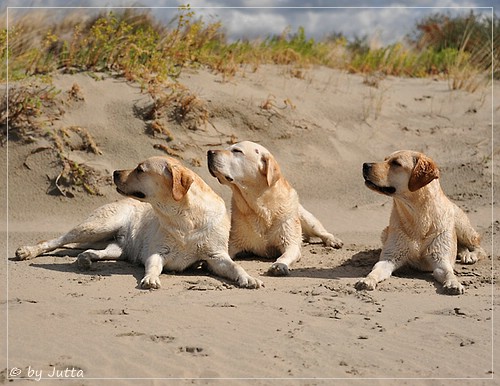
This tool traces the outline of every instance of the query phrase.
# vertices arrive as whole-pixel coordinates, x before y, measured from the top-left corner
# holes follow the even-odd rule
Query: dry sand
[[[324,68],[311,68],[303,73],[303,79],[292,77],[287,67],[267,66],[223,82],[221,76],[205,71],[185,71],[179,80],[199,98],[210,115],[207,123],[195,125],[192,118],[180,123],[164,120],[185,163],[200,175],[229,203],[229,191],[208,174],[205,155],[208,149],[225,147],[230,139],[258,141],[274,153],[284,173],[300,195],[302,203],[345,243],[343,250],[328,249],[319,244],[303,244],[303,259],[294,266],[289,277],[265,277],[270,261],[244,260],[240,265],[266,283],[260,290],[240,289],[204,272],[194,271],[174,275],[163,273],[161,290],[149,291],[137,288],[144,269],[126,262],[101,262],[90,272],[80,272],[68,253],[40,257],[30,261],[14,261],[15,248],[65,232],[96,207],[120,198],[110,183],[101,183],[101,196],[91,196],[76,190],[74,198],[46,194],[51,180],[59,174],[52,151],[30,152],[44,146],[44,139],[25,146],[13,141],[0,148],[2,162],[8,157],[8,169],[1,169],[1,181],[8,179],[8,193],[2,183],[2,214],[8,204],[8,223],[2,222],[1,248],[8,252],[1,273],[2,297],[2,342],[8,337],[8,348],[0,351],[4,368],[0,381],[12,376],[49,379],[82,376],[77,385],[104,384],[99,378],[122,378],[118,384],[162,384],[162,379],[178,378],[172,383],[223,384],[260,385],[281,384],[323,385],[328,383],[366,385],[393,385],[492,384],[494,350],[498,359],[498,331],[493,322],[499,302],[492,296],[499,286],[492,286],[492,264],[499,264],[498,245],[499,217],[492,213],[492,179],[492,170],[500,170],[492,164],[492,139],[496,140],[493,152],[499,158],[499,129],[492,130],[492,111],[498,115],[498,105],[493,106],[491,85],[474,92],[451,91],[444,80],[385,78],[375,87],[366,84],[364,77]],[[430,274],[404,270],[379,285],[375,292],[355,291],[354,283],[369,272],[380,251],[380,233],[387,224],[392,201],[365,188],[361,174],[362,162],[377,161],[397,149],[414,149],[430,155],[440,166],[444,191],[467,213],[483,238],[483,245],[490,257],[472,266],[456,265],[456,271],[467,292],[460,296],[445,296]],[[139,86],[106,76],[100,81],[86,74],[58,75],[53,80],[63,100],[74,83],[80,85],[82,100],[65,102],[63,115],[51,124],[56,128],[76,125],[90,130],[103,154],[74,151],[69,155],[108,176],[116,169],[131,168],[144,158],[163,153],[152,146],[166,141],[146,134],[146,124],[139,113],[152,102]],[[495,83],[495,101],[500,100],[499,89]]]

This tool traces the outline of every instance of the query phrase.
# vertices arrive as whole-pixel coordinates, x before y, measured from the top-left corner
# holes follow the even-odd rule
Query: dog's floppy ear
[[[179,201],[185,196],[194,180],[192,176],[187,173],[185,169],[176,165],[174,165],[169,168],[172,176],[172,195],[175,201]]]
[[[273,186],[281,177],[281,173],[279,165],[271,154],[263,154],[262,157],[263,167],[262,172],[266,177],[267,183],[269,187]]]
[[[419,155],[421,156],[416,157],[415,164],[408,185],[409,190],[413,192],[423,187],[435,179],[439,177],[439,171],[436,165],[433,160],[423,155]]]

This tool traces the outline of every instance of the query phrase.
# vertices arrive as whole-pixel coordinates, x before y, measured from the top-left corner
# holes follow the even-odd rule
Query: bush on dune
[[[249,64],[255,69],[261,64],[268,63],[302,66],[317,64],[365,73],[380,72],[389,75],[418,77],[440,74],[447,74],[458,69],[475,69],[480,72],[489,70],[492,62],[492,31],[498,32],[499,22],[497,16],[493,19],[474,14],[452,17],[438,13],[419,21],[405,41],[374,49],[369,48],[367,37],[348,40],[340,33],[332,34],[321,41],[307,38],[306,31],[301,27],[292,34],[288,28],[282,34],[252,41],[244,40],[228,43],[220,21],[206,22],[187,7],[180,7],[177,15],[169,24],[161,24],[148,12],[129,9],[122,12],[103,13],[83,22],[76,13],[49,24],[45,18],[24,17],[13,23],[9,30],[9,79],[14,80],[33,75],[49,73],[57,69],[76,71],[108,71],[117,73],[131,79],[142,80],[175,78],[183,67],[204,65],[229,77],[235,74],[239,66]],[[0,30],[0,53],[3,64],[7,56],[7,29]],[[7,76],[5,66],[0,69],[0,77],[5,80]],[[499,47],[499,34],[495,33],[494,47]],[[496,78],[499,72],[495,69]]]

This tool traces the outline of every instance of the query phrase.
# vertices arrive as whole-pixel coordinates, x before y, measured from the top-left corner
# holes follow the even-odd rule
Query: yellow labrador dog
[[[373,290],[379,282],[390,277],[392,272],[406,264],[423,271],[431,271],[437,281],[441,283],[445,292],[453,295],[462,294],[464,290],[454,273],[453,267],[457,257],[463,264],[472,264],[486,255],[480,244],[480,236],[473,228],[464,212],[447,198],[442,190],[438,179],[439,171],[433,160],[419,152],[405,150],[396,152],[387,157],[384,162],[363,164],[363,174],[366,186],[375,191],[393,198],[393,206],[389,225],[382,233],[382,250],[380,258],[367,277],[355,284],[357,289]]]
[[[330,234],[317,219],[300,205],[298,195],[281,173],[279,165],[271,153],[261,145],[247,141],[232,145],[225,150],[211,150],[207,152],[209,172],[222,184],[227,185],[232,189],[232,207],[229,249],[230,256],[234,258],[241,254],[253,254],[261,257],[278,258],[268,271],[270,275],[280,276],[288,275],[290,265],[301,258],[302,232],[306,239],[319,236],[325,245],[337,248],[342,247],[342,241]]]
[[[245,270],[230,258],[227,251],[230,225],[224,202],[197,174],[185,167],[178,161],[169,157],[152,157],[139,164],[135,169],[115,171],[113,176],[118,192],[129,198],[105,205],[97,209],[83,222],[61,237],[32,246],[20,247],[16,252],[17,259],[29,259],[69,244],[94,244],[104,241],[108,242],[105,249],[88,249],[78,255],[78,265],[85,269],[90,268],[92,261],[126,259],[144,264],[145,268],[145,275],[141,282],[142,288],[160,288],[160,277],[163,269],[170,271],[181,271],[200,261],[206,261],[208,268],[217,275],[237,282],[240,287],[258,288],[262,285],[261,281],[248,275]]]

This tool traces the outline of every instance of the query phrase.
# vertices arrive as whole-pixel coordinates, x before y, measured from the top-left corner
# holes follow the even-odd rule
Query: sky
[[[70,0],[0,0],[0,13],[9,7],[10,21],[18,10],[13,7],[28,7],[22,12],[36,12],[35,7],[101,7],[110,9],[119,6],[154,7],[151,11],[160,21],[168,22],[176,14],[178,6],[189,4],[197,16],[201,16],[207,21],[221,21],[229,40],[242,39],[253,39],[282,33],[288,27],[293,33],[300,27],[304,27],[307,37],[319,40],[334,33],[341,33],[350,39],[367,36],[371,40],[384,45],[399,41],[413,29],[417,21],[428,15],[436,13],[447,13],[451,15],[469,13],[471,9],[476,13],[491,15],[491,7],[496,6],[495,12],[500,11],[500,2],[492,0],[379,0],[375,1],[357,0],[212,0],[205,1],[195,0]],[[64,10],[54,8],[47,12],[58,14]],[[88,9],[84,12],[92,13],[93,9]],[[157,7],[172,7],[171,9]]]

